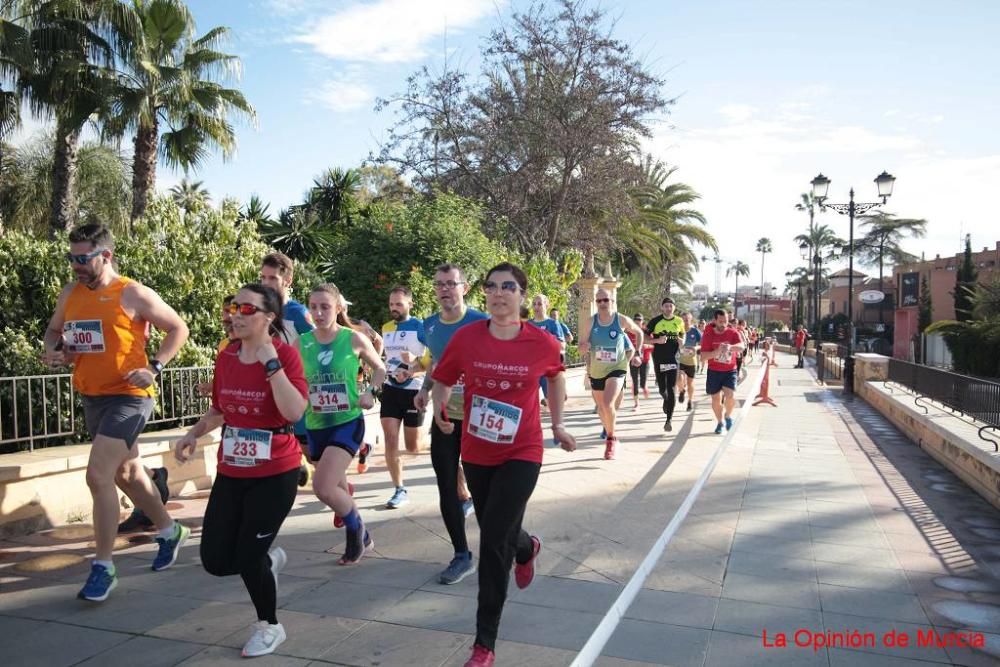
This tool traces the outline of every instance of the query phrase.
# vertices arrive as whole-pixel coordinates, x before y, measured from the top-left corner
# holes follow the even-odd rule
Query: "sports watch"
[[[153,358],[148,361],[148,366],[155,376],[159,376],[162,372],[164,367],[162,363],[157,359]]]
[[[283,368],[279,358],[276,357],[271,359],[264,363],[264,367],[268,377],[273,375]]]

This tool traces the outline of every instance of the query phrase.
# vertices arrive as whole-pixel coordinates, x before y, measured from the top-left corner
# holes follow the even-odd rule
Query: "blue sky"
[[[766,279],[784,285],[784,273],[802,262],[792,238],[807,222],[793,207],[818,171],[832,179],[831,201],[845,201],[852,184],[861,202],[874,199],[874,177],[885,168],[899,179],[887,211],[930,220],[928,238],[906,244],[914,252],[950,254],[959,250],[960,232],[972,233],[973,247],[993,246],[1000,237],[995,205],[987,200],[1000,176],[1000,135],[994,126],[1000,115],[1000,52],[994,32],[1000,21],[1000,3],[985,0],[943,3],[918,0],[792,2],[783,0],[636,0],[601,4],[617,21],[616,36],[630,43],[653,71],[666,78],[665,95],[679,98],[647,147],[657,157],[680,168],[676,175],[704,195],[700,203],[725,260],[747,260],[758,277],[761,260],[751,252],[757,237],[770,236],[776,248],[765,264]],[[243,56],[243,89],[259,112],[259,127],[240,129],[238,155],[227,163],[214,158],[197,174],[217,199],[226,194],[244,199],[256,191],[276,210],[296,201],[324,168],[356,166],[376,149],[392,115],[373,112],[374,98],[402,90],[406,77],[422,65],[439,66],[444,57],[475,69],[483,37],[512,9],[506,0],[188,0],[202,31],[219,24],[232,27],[235,37],[230,50]],[[847,218],[829,212],[820,218],[847,236]],[[170,187],[180,177],[161,168],[160,188]],[[702,282],[715,283],[712,262],[700,274]]]

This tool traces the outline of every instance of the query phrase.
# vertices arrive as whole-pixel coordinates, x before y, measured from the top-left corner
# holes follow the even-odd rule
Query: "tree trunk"
[[[672,272],[672,262],[667,262],[664,267],[664,279],[665,283],[664,288],[665,296],[671,296]]]
[[[50,238],[55,238],[58,233],[69,229],[76,223],[77,213],[76,178],[80,131],[80,127],[71,127],[61,121],[57,125],[54,152],[49,232]]]
[[[147,207],[149,196],[155,185],[157,160],[158,124],[154,117],[153,125],[149,126],[139,126],[134,142],[133,175],[132,190],[133,198],[130,224],[143,215]]]

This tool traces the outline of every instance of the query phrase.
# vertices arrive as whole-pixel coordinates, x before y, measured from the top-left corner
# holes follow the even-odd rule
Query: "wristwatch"
[[[277,372],[282,369],[282,365],[279,359],[276,357],[271,359],[264,363],[264,367],[268,377],[272,376]]]
[[[162,372],[164,367],[162,363],[157,359],[153,358],[148,361],[148,366],[155,376],[159,376]]]

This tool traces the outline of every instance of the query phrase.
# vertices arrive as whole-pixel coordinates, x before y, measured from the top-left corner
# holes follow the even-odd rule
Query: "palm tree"
[[[76,185],[77,159],[82,128],[93,116],[105,114],[114,79],[114,60],[132,48],[139,35],[137,18],[131,7],[117,0],[28,0],[24,2],[6,2],[3,7],[4,15],[23,28],[23,32],[13,33],[18,53],[17,58],[6,58],[3,66],[7,72],[16,69],[17,95],[6,99],[8,107],[18,98],[26,100],[33,116],[55,119],[56,126],[49,227],[51,235],[74,224],[77,217]],[[9,42],[3,49],[10,55]]]
[[[220,148],[225,158],[233,155],[236,148],[235,131],[229,119],[233,114],[255,122],[256,112],[240,91],[224,87],[219,81],[239,77],[240,58],[217,50],[229,36],[229,28],[214,27],[198,39],[194,38],[195,22],[186,5],[180,0],[132,0],[141,22],[142,38],[127,55],[114,95],[114,112],[105,129],[109,135],[119,137],[134,130],[133,194],[132,221],[142,216],[155,183],[158,156],[171,168],[195,169],[208,157],[208,147]],[[161,133],[161,123],[170,129]]]
[[[760,286],[761,298],[766,302],[766,295],[764,291],[764,273],[765,255],[773,251],[772,242],[766,237],[761,237],[756,244],[755,251],[761,253],[761,279]],[[761,327],[765,327],[765,321],[764,321],[766,314],[762,308],[761,315]]]
[[[276,221],[269,218],[258,221],[261,236],[267,243],[295,260],[325,259],[329,257],[335,240],[332,229],[323,221],[315,210],[303,205],[296,205],[282,211]]]
[[[871,266],[877,265],[879,270],[879,289],[882,290],[884,264],[886,257],[895,264],[912,260],[913,256],[902,250],[900,243],[904,236],[908,235],[914,238],[925,237],[927,221],[923,219],[896,218],[894,214],[879,211],[875,213],[860,217],[862,228],[867,228],[860,240],[856,243],[862,262]],[[879,304],[879,322],[884,322],[884,298]]]
[[[713,235],[704,228],[706,221],[702,213],[690,206],[701,197],[694,189],[683,183],[666,183],[678,167],[667,167],[661,163],[647,160],[645,181],[629,191],[636,213],[626,220],[620,231],[627,248],[638,260],[639,264],[652,275],[662,276],[663,290],[669,296],[673,285],[686,286],[690,284],[694,271],[698,266],[698,256],[693,247],[698,244],[717,252],[717,244]]]
[[[813,293],[814,304],[813,309],[815,320],[813,324],[819,336],[818,325],[820,318],[820,295],[822,287],[823,275],[825,271],[822,266],[822,259],[824,248],[834,248],[847,246],[846,242],[838,236],[827,224],[813,226],[809,233],[796,235],[793,240],[799,244],[806,244],[809,248],[811,258],[819,257],[821,261],[819,265],[815,267]]]
[[[785,274],[787,281],[784,291],[787,294],[795,293],[797,297],[796,302],[797,306],[793,326],[797,324],[801,324],[805,318],[802,296],[804,291],[808,290],[812,276],[809,270],[805,267],[800,266]]]
[[[199,181],[191,182],[185,177],[176,185],[170,188],[171,197],[178,207],[188,213],[200,210],[210,205],[211,201],[209,191],[203,187],[203,182]]]
[[[273,222],[272,218],[269,211],[269,204],[264,203],[262,199],[256,194],[252,194],[249,201],[246,206],[241,209],[239,216],[239,222],[252,221],[257,225],[258,229],[263,225]]]
[[[726,272],[726,276],[735,275],[734,298],[734,313],[738,308],[738,289],[739,277],[741,276],[749,278],[750,273],[750,269],[749,265],[741,261],[738,261],[728,267]]]
[[[311,207],[322,220],[328,224],[334,226],[341,222],[349,222],[357,206],[357,197],[361,187],[361,175],[357,170],[351,169],[344,170],[338,167],[326,170],[319,178],[314,179],[313,186],[309,192],[307,205]]]

